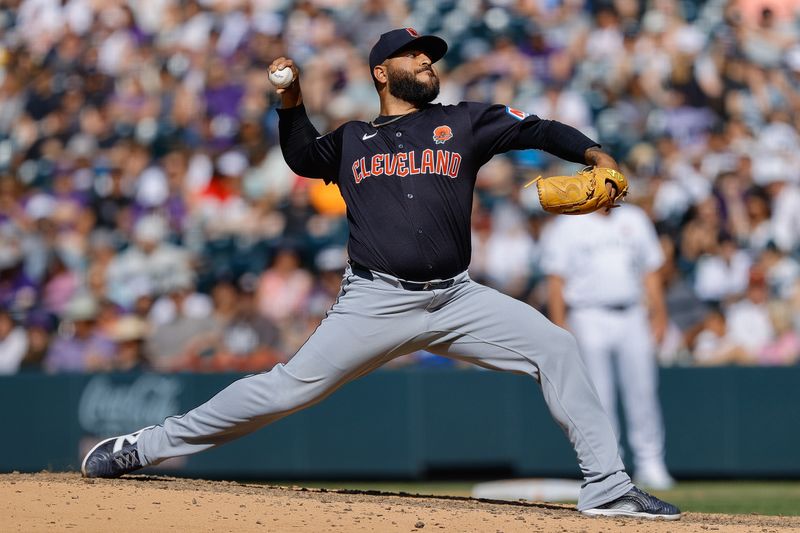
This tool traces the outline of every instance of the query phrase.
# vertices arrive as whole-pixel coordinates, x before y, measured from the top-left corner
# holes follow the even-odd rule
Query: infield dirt
[[[133,476],[117,480],[85,480],[75,473],[13,474],[0,475],[0,530],[28,532],[73,530],[83,532],[204,531],[315,532],[423,532],[432,531],[498,533],[549,531],[562,532],[701,532],[718,531],[767,533],[800,530],[800,517],[685,513],[680,522],[658,522],[630,519],[585,518],[577,513],[574,506],[524,503],[506,503],[464,498],[423,496],[373,492],[337,491],[147,476]]]

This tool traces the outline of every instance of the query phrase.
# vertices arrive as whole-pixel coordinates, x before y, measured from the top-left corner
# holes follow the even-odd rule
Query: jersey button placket
[[[396,130],[395,136],[398,140],[397,146],[400,150],[404,148],[404,144],[401,142],[402,138],[402,132]],[[406,191],[406,198],[410,200],[414,199],[414,193]],[[422,228],[417,228],[416,231],[417,237],[421,237],[424,232]],[[407,181],[403,180],[407,187],[413,187],[412,181]],[[429,270],[433,268],[432,265],[428,265]]]
[[[414,194],[411,192],[406,191],[406,197],[410,200],[414,198]],[[396,131],[395,133],[395,137],[400,140],[402,139],[402,132],[400,131]],[[397,146],[400,150],[404,148],[404,144],[402,142],[398,142]],[[404,188],[412,186],[410,182],[406,182],[406,187],[404,187]],[[421,229],[420,232],[421,234]]]

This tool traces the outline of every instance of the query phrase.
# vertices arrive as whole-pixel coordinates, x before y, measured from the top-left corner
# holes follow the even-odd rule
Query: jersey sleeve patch
[[[529,114],[517,109],[506,106],[506,112],[510,115],[516,119],[521,121],[522,120],[529,116]]]

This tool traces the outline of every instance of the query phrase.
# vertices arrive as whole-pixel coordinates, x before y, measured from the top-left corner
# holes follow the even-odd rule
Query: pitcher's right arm
[[[280,57],[269,66],[270,73],[288,67],[292,69],[294,80],[288,87],[276,89],[281,98],[281,108],[277,110],[279,117],[279,138],[284,159],[292,170],[297,174],[304,177],[322,179],[329,183],[336,181],[341,154],[341,129],[326,135],[320,135],[309,119],[303,104],[299,70],[291,59]]]

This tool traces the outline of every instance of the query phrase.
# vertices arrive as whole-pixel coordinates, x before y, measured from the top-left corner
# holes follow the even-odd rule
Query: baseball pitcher
[[[539,383],[550,412],[565,431],[576,452],[584,480],[577,508],[585,514],[679,519],[680,510],[634,487],[620,459],[615,432],[589,379],[572,335],[526,304],[472,281],[467,272],[470,251],[470,215],[477,170],[496,154],[518,149],[541,149],[566,160],[597,167],[575,176],[541,179],[536,184],[544,206],[557,212],[578,213],[611,207],[628,189],[615,161],[576,129],[501,105],[470,103],[449,106],[430,104],[438,96],[439,80],[433,64],[445,55],[448,45],[437,36],[422,36],[409,27],[384,33],[372,49],[368,60],[381,105],[380,115],[370,122],[351,121],[323,136],[311,125],[303,105],[298,69],[291,59],[279,58],[269,68],[283,102],[279,114],[280,144],[287,163],[297,174],[336,183],[347,205],[350,263],[344,275],[338,298],[319,327],[288,363],[235,382],[199,407],[138,432],[101,441],[85,458],[81,469],[86,477],[114,477],[178,456],[196,453],[235,439],[322,400],[344,384],[366,374],[398,356],[422,349],[492,369],[528,375]]]

